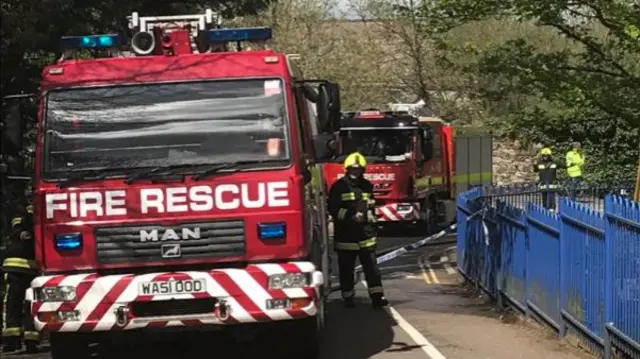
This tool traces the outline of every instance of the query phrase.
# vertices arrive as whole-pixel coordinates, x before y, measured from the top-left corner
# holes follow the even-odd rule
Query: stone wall
[[[524,146],[517,141],[504,140],[494,139],[493,146],[493,175],[494,183],[501,185],[511,184],[515,183],[532,182],[536,180],[536,175],[533,171],[533,164],[536,154],[541,146],[537,145]]]

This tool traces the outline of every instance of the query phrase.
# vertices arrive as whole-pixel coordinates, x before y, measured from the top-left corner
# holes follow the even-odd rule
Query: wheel
[[[424,200],[422,208],[425,218],[422,220],[417,222],[417,235],[421,235],[427,236],[431,235],[437,226],[437,222],[436,203],[433,197],[429,197]]]
[[[311,317],[297,320],[292,331],[296,339],[294,342],[293,352],[291,358],[319,359],[320,355],[320,331],[318,328],[318,323],[319,321],[317,317]]]
[[[52,359],[70,359],[68,358],[81,359],[87,358],[90,356],[89,349],[89,342],[86,337],[78,333],[51,333],[49,340]]]

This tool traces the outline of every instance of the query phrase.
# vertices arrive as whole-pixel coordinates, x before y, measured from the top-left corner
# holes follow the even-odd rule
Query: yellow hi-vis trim
[[[376,245],[376,237],[373,237],[366,240],[358,242],[358,244],[360,247],[361,248],[366,248],[371,247]]]
[[[485,172],[481,173],[460,173],[456,175],[451,178],[451,183],[481,183],[487,181],[492,181],[493,177],[492,172]],[[416,180],[416,186],[421,187],[432,185],[442,185],[446,183],[447,177],[437,176],[426,176]]]
[[[22,217],[15,217],[11,219],[11,226],[14,227],[22,223]]]
[[[33,214],[33,205],[30,205],[26,206],[26,211],[31,214]]]
[[[341,208],[338,212],[337,218],[341,220],[345,219],[345,217],[348,211],[347,209]]]
[[[5,328],[2,332],[2,336],[5,337],[16,337],[20,336],[22,331],[20,327],[7,327],[9,328]]]
[[[361,167],[363,168],[367,166],[367,162],[364,156],[358,152],[354,152],[348,156],[347,157],[344,161],[344,169],[355,166]]]
[[[456,174],[452,179],[454,183],[470,183],[477,182],[490,181],[493,179],[492,172],[483,172],[481,173],[470,173],[466,174],[464,173],[460,174]]]
[[[40,339],[39,333],[34,331],[25,331],[23,334],[23,338],[24,340],[39,341]]]
[[[356,251],[362,249],[371,247],[376,245],[376,237],[373,237],[356,243],[350,242],[336,242],[335,244],[335,248],[341,250],[345,250]]]
[[[37,267],[35,263],[35,261],[31,261],[23,258],[14,257],[10,257],[5,259],[2,265],[3,268],[7,268],[11,267],[16,268],[33,269],[37,269]]]
[[[349,193],[345,193],[341,194],[341,200],[344,201],[352,201],[356,199],[356,194],[353,192],[347,192]]]

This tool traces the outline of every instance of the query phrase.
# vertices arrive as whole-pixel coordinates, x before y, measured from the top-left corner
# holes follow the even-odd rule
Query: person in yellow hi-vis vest
[[[573,142],[572,146],[572,150],[568,151],[566,155],[566,162],[567,174],[569,178],[571,187],[570,194],[570,198],[575,198],[578,192],[578,188],[582,182],[584,165],[585,165],[585,158],[581,146],[580,142]]]
[[[339,277],[343,300],[347,308],[354,308],[354,272],[356,259],[359,258],[365,275],[369,293],[374,309],[378,309],[387,305],[388,302],[384,296],[380,273],[376,260],[376,238],[377,232],[372,183],[363,177],[367,164],[365,157],[356,151],[345,158],[344,165],[347,174],[334,183],[329,192],[328,207],[330,213],[334,220],[334,246],[338,255]]]

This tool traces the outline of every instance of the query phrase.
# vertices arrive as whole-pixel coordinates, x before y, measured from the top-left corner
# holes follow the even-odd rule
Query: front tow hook
[[[229,318],[230,312],[230,307],[225,300],[220,300],[216,305],[217,310],[218,314],[218,318],[223,321],[227,320]]]
[[[125,306],[120,306],[115,309],[116,322],[116,326],[123,327],[128,323],[129,319],[129,308]]]

